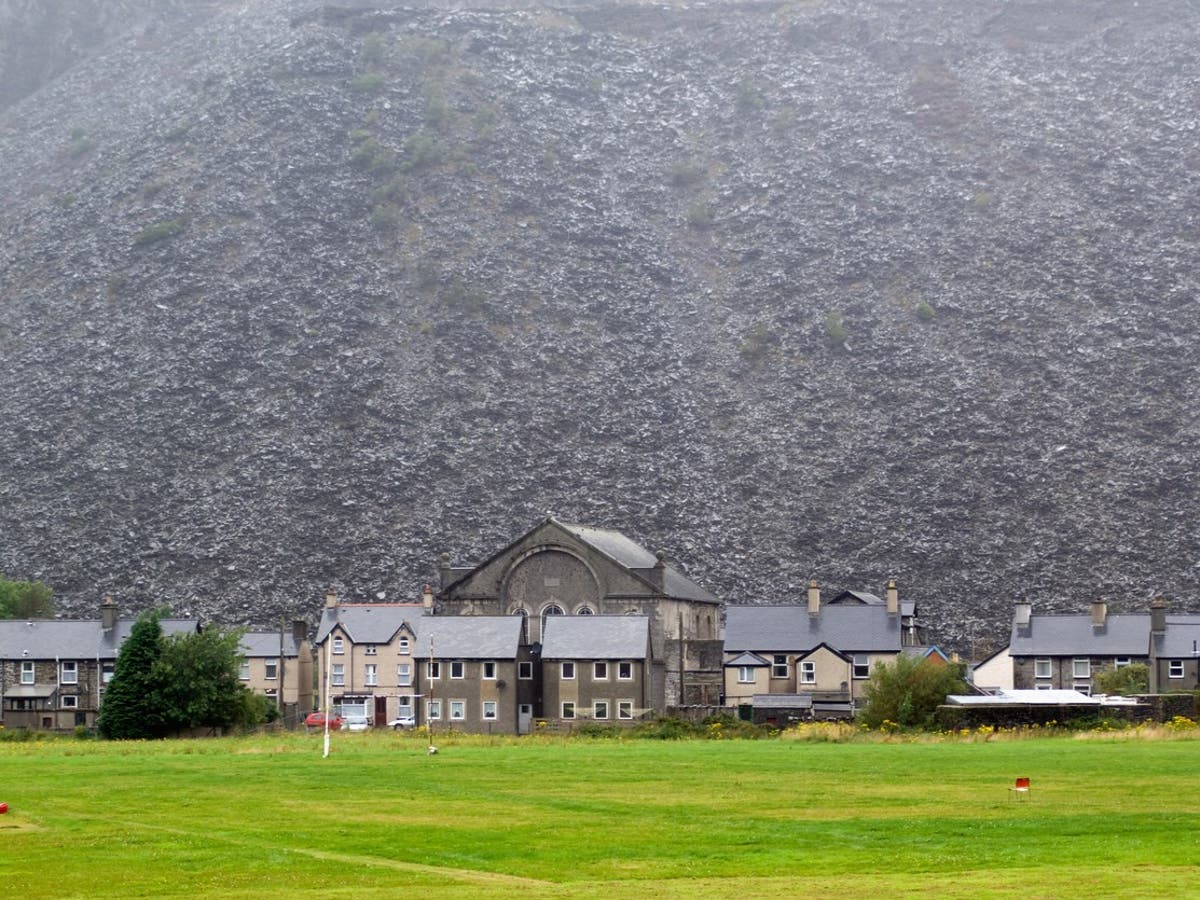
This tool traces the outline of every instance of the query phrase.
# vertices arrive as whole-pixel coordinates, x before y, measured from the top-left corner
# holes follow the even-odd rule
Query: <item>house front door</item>
[[[382,727],[386,726],[388,722],[387,709],[387,696],[377,696],[373,699],[375,700],[374,723],[374,727]]]
[[[526,734],[530,733],[532,721],[532,704],[519,704],[518,713],[518,734]]]

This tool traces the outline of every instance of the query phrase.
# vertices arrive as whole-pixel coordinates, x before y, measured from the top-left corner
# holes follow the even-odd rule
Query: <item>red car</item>
[[[308,715],[304,721],[304,725],[311,730],[319,729],[324,730],[326,726],[326,713],[322,712],[313,712]],[[328,726],[330,730],[341,730],[343,723],[342,716],[334,715],[329,718]]]

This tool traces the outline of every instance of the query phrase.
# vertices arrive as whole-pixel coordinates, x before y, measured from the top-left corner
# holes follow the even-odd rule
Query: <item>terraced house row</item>
[[[731,709],[759,721],[781,724],[800,719],[852,715],[876,666],[906,653],[944,665],[946,654],[925,644],[918,608],[889,581],[881,597],[866,591],[842,591],[824,599],[819,584],[810,582],[803,604],[726,607],[686,575],[664,552],[653,553],[616,531],[566,524],[549,517],[481,563],[456,568],[443,553],[438,585],[427,586],[418,602],[355,603],[328,592],[311,646],[302,623],[286,633],[252,632],[243,637],[243,678],[251,688],[274,698],[294,722],[313,707],[361,711],[377,726],[422,724],[477,732],[524,733],[546,724],[567,728],[585,722],[620,724],[680,708]],[[1009,645],[973,669],[979,689],[1072,688],[1090,692],[1093,678],[1102,670],[1135,662],[1151,664],[1155,690],[1196,688],[1200,616],[1172,614],[1158,601],[1148,615],[1112,616],[1098,603],[1087,616],[1035,616],[1027,603],[1017,604]],[[93,724],[122,639],[133,625],[107,600],[97,621],[0,622],[0,707],[5,725],[63,730]],[[164,631],[197,628],[193,620],[165,620]]]

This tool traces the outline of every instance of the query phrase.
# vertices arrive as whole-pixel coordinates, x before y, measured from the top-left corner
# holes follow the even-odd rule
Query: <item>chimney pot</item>
[[[898,615],[900,610],[899,608],[898,589],[895,579],[890,579],[887,584],[886,597],[886,601],[887,613],[892,616]]]

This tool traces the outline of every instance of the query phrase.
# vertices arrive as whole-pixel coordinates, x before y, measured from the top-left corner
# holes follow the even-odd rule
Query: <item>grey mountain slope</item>
[[[0,572],[48,580],[65,608],[90,611],[105,590],[133,608],[166,601],[179,613],[264,623],[285,612],[313,615],[327,582],[341,582],[348,596],[414,598],[444,549],[459,563],[482,559],[545,515],[619,530],[687,565],[689,576],[728,602],[801,602],[805,581],[877,592],[894,575],[947,643],[1004,636],[1010,600],[1026,595],[1041,609],[1069,608],[1101,595],[1116,609],[1140,610],[1154,592],[1189,601],[1197,591],[1197,250],[1200,10],[1195,3],[899,2],[488,10],[342,9],[260,0],[132,28],[0,114]]]

